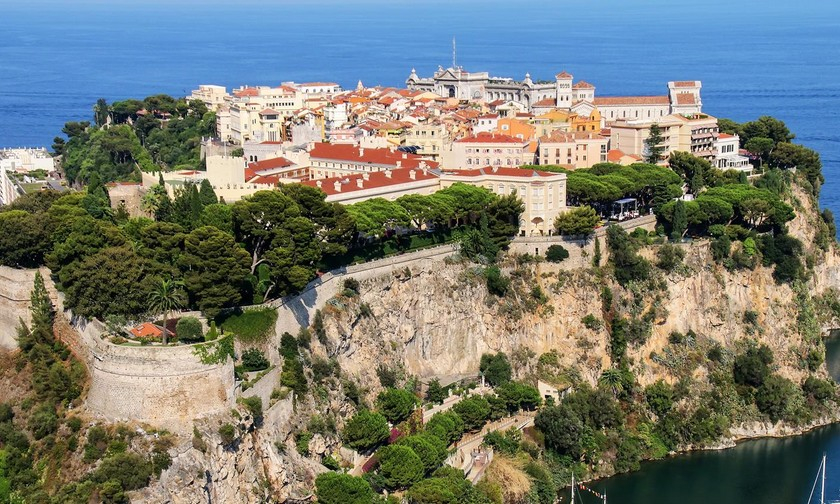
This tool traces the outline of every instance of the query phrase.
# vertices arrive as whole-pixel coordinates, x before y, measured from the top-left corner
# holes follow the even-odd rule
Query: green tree
[[[179,319],[175,330],[178,340],[185,343],[191,343],[204,341],[203,329],[200,321],[195,317],[187,316]],[[164,289],[163,282],[168,282],[164,279],[153,292],[160,291],[153,297],[158,297],[164,294]]]
[[[424,472],[424,467],[422,461],[418,456],[410,447],[398,444],[384,447],[377,452],[379,460],[379,472],[384,478],[389,488],[394,489],[402,489],[407,488],[423,478]]]
[[[744,145],[752,139],[757,137],[770,138],[775,144],[787,143],[794,139],[795,135],[792,134],[783,121],[777,119],[770,116],[762,116],[757,120],[741,124],[740,135],[742,145]]]
[[[616,280],[622,285],[627,285],[629,282],[643,280],[649,276],[650,264],[637,253],[637,247],[631,240],[628,234],[620,226],[612,225],[607,229],[607,243],[610,253],[610,261],[614,267]]]
[[[50,236],[44,222],[44,215],[31,213],[22,210],[0,211],[0,264],[18,268],[28,268],[37,267],[43,264],[45,256],[51,246]]]
[[[347,474],[332,472],[319,474],[315,481],[317,499],[319,504],[368,504],[372,503],[375,495],[368,482],[362,478],[352,476]]]
[[[171,279],[161,279],[154,287],[149,294],[149,307],[152,312],[162,315],[163,319],[163,338],[162,340],[165,346],[168,342],[168,331],[167,322],[170,313],[182,307],[184,300],[184,294],[182,288],[182,283]],[[189,323],[185,323],[184,329],[189,329]],[[180,320],[178,325],[182,325]],[[199,335],[200,333],[200,323],[199,325]]]
[[[101,127],[105,125],[108,119],[110,110],[109,109],[107,102],[104,98],[99,98],[96,103],[93,109],[94,111],[94,122],[97,127]]]
[[[238,246],[232,236],[213,227],[205,226],[193,231],[185,237],[183,254],[178,258],[178,264],[184,275],[184,283],[192,304],[196,306],[211,318],[218,314],[222,307],[238,305],[242,298],[241,291],[248,273],[248,253]]]
[[[769,347],[762,345],[759,347],[751,346],[743,354],[737,355],[734,362],[733,375],[736,384],[746,385],[753,387],[760,387],[764,382],[771,372],[770,366],[773,362],[773,354]]]
[[[774,374],[767,377],[757,391],[755,397],[756,405],[760,411],[768,415],[772,422],[776,422],[783,418],[786,409],[791,398],[795,393],[795,386],[790,380]]]
[[[484,397],[473,395],[460,401],[453,406],[452,411],[458,415],[463,420],[464,428],[469,431],[474,431],[480,429],[488,420],[490,413],[490,406],[488,402]]]
[[[584,432],[584,426],[580,419],[569,406],[563,404],[556,406],[550,406],[543,409],[538,413],[535,419],[535,426],[544,434],[546,446],[561,455],[567,455],[576,460],[580,458],[583,452],[581,443]]]
[[[682,200],[677,200],[674,206],[674,209],[672,225],[671,239],[675,241],[681,241],[687,230],[688,224],[688,219],[687,219],[685,202]]]
[[[75,314],[87,317],[95,317],[103,320],[110,316],[138,316],[146,311],[148,296],[153,286],[153,279],[149,274],[148,262],[127,247],[109,247],[96,252],[82,260],[69,271],[65,273],[63,282],[67,305],[73,308]]]
[[[403,437],[398,440],[397,444],[407,446],[415,452],[420,459],[424,468],[425,474],[429,474],[441,465],[447,455],[446,444],[441,440],[435,436],[425,433],[421,433]]]
[[[654,383],[645,388],[645,397],[649,407],[659,418],[663,417],[670,411],[673,406],[674,400],[674,395],[672,387],[660,379]]]
[[[492,386],[497,386],[505,383],[511,380],[512,372],[511,366],[506,354],[502,352],[494,354],[483,354],[480,361],[479,370],[480,374],[484,377],[488,384]]]
[[[426,432],[440,439],[446,444],[450,444],[460,438],[464,431],[465,426],[462,418],[456,413],[451,411],[434,414],[425,425],[425,432]]]
[[[376,401],[378,410],[385,416],[387,420],[393,424],[397,424],[405,420],[410,416],[416,405],[416,397],[411,393],[405,390],[401,389],[388,388],[379,394]]]
[[[199,221],[199,226],[212,226],[232,235],[233,233],[232,210],[232,206],[222,203],[207,204],[203,209]]]
[[[569,257],[569,252],[561,245],[556,244],[548,247],[546,251],[546,259],[550,262],[557,263],[561,262]]]
[[[611,390],[613,394],[617,396],[624,388],[624,379],[622,371],[616,368],[608,368],[603,371],[598,381],[598,384]]]
[[[559,214],[555,220],[554,225],[558,232],[563,235],[580,235],[587,236],[591,234],[601,221],[600,217],[592,207],[588,206],[580,206]]]
[[[645,161],[648,163],[655,164],[659,162],[665,152],[664,140],[661,127],[656,123],[651,125],[648,136],[645,140]]]
[[[218,199],[212,186],[208,179],[203,179],[200,185],[199,194],[200,199],[202,207],[214,204],[218,204]]]
[[[775,147],[775,143],[772,139],[764,137],[755,137],[750,139],[744,144],[744,148],[748,151],[758,156],[759,156],[759,167],[762,167],[768,160],[770,155]]]
[[[429,402],[438,404],[442,404],[447,395],[447,392],[445,388],[441,386],[440,382],[436,377],[428,383],[428,387],[425,398]]]
[[[676,173],[681,176],[688,186],[691,193],[696,194],[705,186],[705,180],[706,174],[710,172],[712,168],[709,162],[704,159],[695,156],[690,153],[681,151],[674,151],[669,157],[669,167]]]
[[[352,417],[345,426],[343,434],[344,439],[350,447],[362,451],[366,451],[376,447],[388,439],[390,433],[386,419],[382,414],[373,412],[366,410],[362,410]]]

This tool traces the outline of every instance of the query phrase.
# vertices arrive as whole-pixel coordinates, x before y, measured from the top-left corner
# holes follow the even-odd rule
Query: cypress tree
[[[665,146],[663,145],[664,139],[662,135],[662,131],[658,124],[655,123],[651,125],[649,135],[645,142],[647,152],[647,156],[645,157],[645,161],[652,164],[656,164],[660,161],[665,150]]]
[[[675,205],[671,237],[673,241],[680,241],[684,235],[688,224],[684,200],[678,200]]]

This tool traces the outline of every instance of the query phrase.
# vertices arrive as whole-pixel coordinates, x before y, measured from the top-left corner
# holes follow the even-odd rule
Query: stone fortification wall
[[[191,431],[194,419],[229,410],[234,404],[234,385],[233,362],[229,359],[223,364],[205,365],[193,354],[193,346],[158,347],[154,346],[126,346],[116,345],[101,339],[103,326],[97,321],[85,324],[77,323],[75,327],[83,347],[89,350],[88,364],[92,380],[87,399],[88,409],[112,421],[137,421],[175,431]]]
[[[17,348],[16,334],[20,319],[29,324],[31,317],[29,309],[31,292],[34,280],[35,270],[26,270],[16,269],[0,265],[0,348],[13,349]]]
[[[313,281],[298,295],[277,300],[269,304],[277,308],[278,316],[275,328],[278,337],[284,332],[296,334],[300,327],[309,326],[316,310],[320,309],[328,300],[339,292],[345,279],[351,277],[360,281],[390,274],[408,267],[418,267],[438,261],[457,252],[458,246],[454,244],[446,244],[396,256],[334,270]]]
[[[562,236],[546,236],[518,237],[513,240],[509,248],[511,252],[519,254],[527,254],[544,256],[548,247],[555,244],[562,245],[569,253],[569,257],[557,265],[561,269],[568,270],[590,266],[595,250],[595,239],[601,240],[602,264],[606,263],[608,253],[606,247],[606,227],[602,227],[596,230],[594,237],[584,240],[567,238]],[[617,224],[629,233],[638,228],[642,228],[650,231],[654,230],[656,223],[655,215],[649,215]]]
[[[241,397],[250,397],[254,396],[259,397],[262,401],[264,406],[268,406],[271,395],[275,388],[279,386],[280,375],[282,370],[281,366],[275,366],[272,370],[267,373],[249,388],[241,392]]]

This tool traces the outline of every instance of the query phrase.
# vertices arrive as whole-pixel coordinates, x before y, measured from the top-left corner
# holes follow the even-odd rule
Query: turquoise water
[[[801,436],[782,439],[763,439],[744,442],[730,450],[698,452],[643,464],[641,470],[592,483],[591,488],[608,494],[608,501],[614,504],[705,504],[711,502],[719,504],[755,503],[768,504],[807,503],[823,452],[827,457],[826,500],[840,500],[840,425],[831,425]],[[840,378],[840,335],[836,335],[827,341],[827,367],[836,380]],[[583,503],[598,501],[584,496]],[[818,504],[818,497],[810,502]]]

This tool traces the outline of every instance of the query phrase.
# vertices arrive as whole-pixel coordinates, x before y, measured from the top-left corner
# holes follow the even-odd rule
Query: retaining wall
[[[457,252],[458,248],[457,244],[447,244],[352,266],[333,270],[312,281],[300,294],[271,302],[270,305],[276,307],[278,315],[275,328],[278,338],[284,331],[295,335],[300,328],[309,326],[316,310],[321,308],[331,298],[340,292],[344,279],[350,277],[360,281],[390,274],[410,266],[424,265],[438,261]]]
[[[35,270],[29,269],[23,270],[0,266],[0,348],[13,349],[17,348],[17,328],[21,319],[27,324],[31,322],[30,305],[30,295],[34,282]]]
[[[264,406],[268,406],[271,395],[275,388],[279,386],[280,375],[282,370],[281,366],[275,366],[272,370],[267,373],[249,388],[241,392],[241,397],[251,397],[255,396],[260,397]]]

